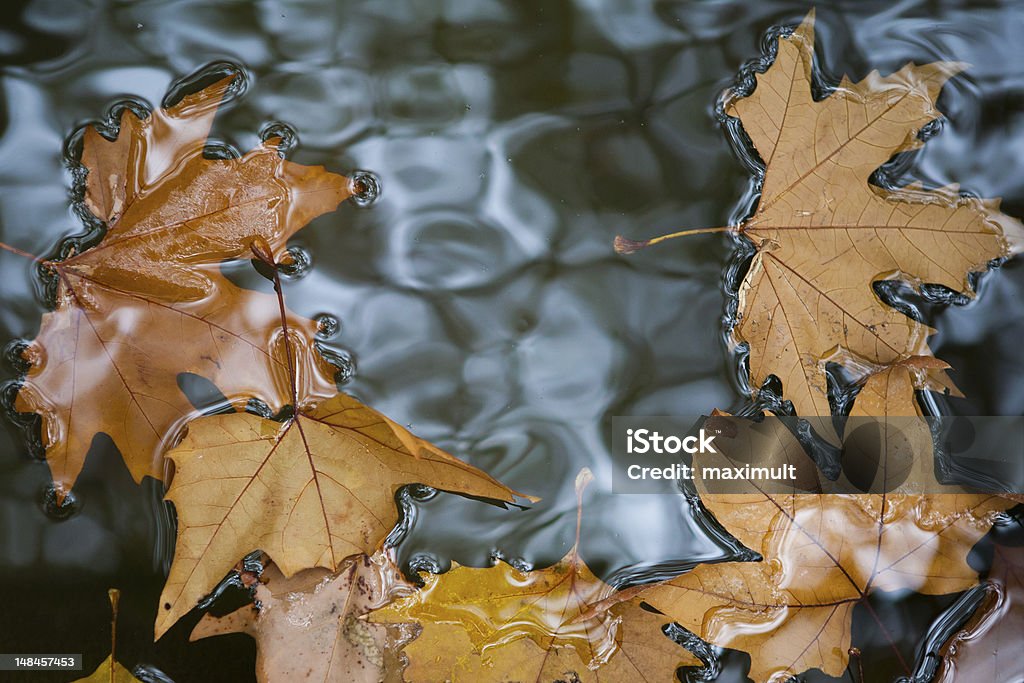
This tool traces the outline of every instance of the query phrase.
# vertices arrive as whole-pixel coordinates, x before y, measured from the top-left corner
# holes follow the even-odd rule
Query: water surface
[[[311,256],[311,269],[285,283],[288,305],[300,314],[336,317],[340,331],[326,343],[355,367],[346,389],[426,438],[544,502],[526,511],[504,510],[443,493],[412,502],[398,554],[406,567],[484,566],[496,556],[537,568],[556,562],[573,543],[575,474],[586,465],[599,477],[588,493],[581,554],[600,576],[620,583],[727,556],[681,496],[620,496],[610,492],[610,418],[614,415],[698,414],[745,403],[737,359],[724,344],[722,320],[729,295],[723,274],[734,263],[732,241],[710,234],[628,257],[612,253],[613,235],[650,236],[676,228],[725,225],[743,218],[755,199],[756,181],[722,127],[715,105],[745,63],[762,55],[762,39],[774,27],[797,24],[810,5],[800,2],[454,2],[16,2],[0,28],[0,240],[43,255],[83,227],[72,211],[64,139],[126,96],[156,107],[172,83],[212,62],[231,61],[247,73],[248,90],[217,117],[214,140],[241,152],[255,146],[269,127],[285,123],[298,133],[290,159],[342,172],[369,168],[379,177],[384,192],[369,209],[348,204],[306,227],[292,242]],[[107,437],[98,436],[77,489],[77,511],[65,520],[46,513],[46,464],[32,458],[20,429],[7,422],[0,438],[0,594],[5,594],[0,652],[83,652],[89,669],[108,655],[106,588],[122,588],[119,659],[159,681],[252,680],[254,646],[244,635],[187,643],[195,613],[155,644],[150,636],[159,593],[173,550],[173,518],[155,481],[135,486]],[[946,58],[970,63],[972,68],[947,85],[938,104],[948,117],[926,147],[894,166],[889,177],[935,185],[959,182],[965,191],[1002,198],[1005,212],[1024,216],[1024,14],[1020,3],[840,2],[818,8],[817,57],[826,81]],[[1024,333],[1024,268],[1018,260],[981,278],[979,298],[967,306],[931,306],[935,354],[951,363],[967,399],[942,402],[942,409],[963,414],[1024,415],[1024,371],[1017,346]],[[46,306],[39,283],[26,262],[1,252],[0,339],[32,339]],[[951,598],[880,596],[874,603],[892,622],[909,661]],[[859,610],[853,628],[868,680],[888,680],[900,672],[890,648],[877,643]],[[725,681],[743,680],[747,655],[712,651]],[[267,284],[243,266],[235,276],[252,287]],[[16,377],[14,363],[5,364],[2,380]],[[69,679],[64,675],[34,675],[32,681]]]

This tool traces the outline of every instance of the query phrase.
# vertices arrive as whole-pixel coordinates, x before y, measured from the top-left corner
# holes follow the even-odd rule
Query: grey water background
[[[328,343],[356,369],[346,389],[425,437],[543,502],[526,511],[506,510],[450,495],[411,497],[398,554],[407,568],[446,569],[450,561],[484,567],[496,556],[537,568],[556,562],[573,543],[575,474],[586,465],[599,477],[586,496],[581,554],[599,575],[611,581],[649,580],[702,561],[727,559],[730,551],[682,496],[622,496],[611,493],[609,423],[612,415],[684,415],[740,406],[746,400],[737,358],[724,344],[722,320],[729,296],[723,274],[737,268],[729,238],[703,235],[625,258],[612,253],[612,236],[646,237],[681,227],[717,226],[742,219],[756,199],[756,179],[716,118],[715,103],[746,62],[762,56],[762,39],[771,28],[798,23],[811,5],[799,2],[486,1],[254,2],[83,2],[51,0],[6,3],[0,28],[0,240],[40,255],[83,227],[71,211],[71,176],[62,154],[66,136],[128,95],[157,106],[173,82],[216,60],[241,64],[248,77],[247,92],[218,115],[212,137],[242,152],[257,144],[261,129],[283,122],[298,132],[291,159],[340,171],[371,169],[384,187],[378,202],[364,210],[348,204],[311,224],[292,241],[312,257],[308,272],[285,283],[288,306],[301,314],[337,317],[341,330]],[[195,612],[154,645],[151,634],[160,589],[173,551],[173,520],[154,481],[135,486],[108,439],[98,436],[78,486],[75,512],[64,520],[46,509],[47,465],[33,459],[21,430],[5,421],[0,447],[0,652],[83,652],[87,673],[109,653],[107,587],[122,589],[117,658],[155,681],[253,681],[254,643],[240,635],[187,643]],[[818,7],[817,56],[826,82],[943,58],[969,62],[972,68],[946,86],[939,104],[947,118],[923,150],[894,164],[891,175],[1002,198],[1005,212],[1024,213],[1024,2],[836,2]],[[978,300],[964,306],[921,305],[938,332],[931,344],[969,398],[937,401],[941,410],[968,415],[1024,415],[1024,374],[1019,347],[1024,331],[1024,268],[1018,259],[981,278]],[[28,262],[2,251],[0,339],[32,339],[46,307]],[[921,652],[954,599],[878,595],[874,603],[909,662]],[[905,673],[858,608],[853,628],[868,680],[888,680]],[[685,675],[743,681],[747,655],[712,650],[712,670]],[[971,560],[983,572],[990,542],[1020,542],[1018,518],[981,543]],[[32,674],[28,681],[70,680],[69,674]],[[0,379],[17,378],[9,361]]]

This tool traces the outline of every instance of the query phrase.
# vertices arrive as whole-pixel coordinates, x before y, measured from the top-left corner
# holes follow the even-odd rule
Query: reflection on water
[[[127,96],[158,105],[171,82],[214,60],[245,65],[248,90],[219,116],[212,135],[230,149],[246,151],[270,135],[287,138],[296,162],[373,171],[382,191],[369,209],[348,204],[304,229],[292,242],[309,261],[285,281],[290,307],[320,321],[324,347],[355,370],[348,389],[375,407],[516,488],[544,498],[528,511],[503,510],[451,495],[413,496],[399,558],[409,566],[485,565],[496,555],[534,568],[556,562],[573,542],[573,477],[584,464],[597,475],[583,528],[582,556],[598,574],[613,581],[658,576],[658,565],[680,567],[726,554],[681,497],[612,495],[608,455],[611,415],[698,414],[743,403],[735,361],[722,345],[723,272],[730,259],[730,240],[710,234],[624,259],[610,250],[613,235],[650,236],[672,228],[723,225],[750,208],[750,177],[715,118],[715,101],[745,62],[760,55],[762,36],[774,25],[793,25],[808,9],[803,2],[571,2],[223,2],[73,3],[39,0],[9,10],[1,34],[0,239],[41,255],[82,226],[69,209],[70,174],[62,159],[65,136]],[[62,522],[45,513],[46,466],[29,458],[21,431],[9,423],[0,437],[0,577],[18,590],[6,609],[19,631],[0,630],[0,651],[84,651],[88,668],[106,657],[107,587],[122,588],[118,651],[123,661],[149,664],[175,680],[251,680],[253,644],[243,638],[186,643],[192,617],[154,646],[150,637],[157,597],[173,546],[173,519],[154,481],[135,487],[106,436],[98,437],[77,489],[77,512]],[[826,78],[894,70],[907,61],[962,60],[973,66],[946,87],[939,105],[949,118],[926,147],[891,169],[933,185],[960,182],[970,192],[1003,196],[1005,212],[1024,215],[1024,136],[1020,136],[1024,15],[1009,8],[967,8],[967,4],[843,2],[818,9],[818,55]],[[966,414],[1024,414],[1024,373],[1015,348],[1024,331],[1024,269],[1018,261],[981,279],[981,298],[966,306],[934,309],[936,355],[949,361],[967,398],[942,404]],[[26,262],[4,252],[0,339],[34,338],[43,307],[39,283]],[[879,600],[876,609],[892,611],[907,659],[946,603],[926,598]],[[864,645],[864,670],[895,672],[891,650]],[[743,679],[743,654],[722,659],[723,681]],[[231,277],[251,287],[266,285],[245,263]]]

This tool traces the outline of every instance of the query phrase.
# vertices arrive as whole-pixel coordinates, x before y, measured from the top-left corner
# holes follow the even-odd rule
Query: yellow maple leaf
[[[166,499],[174,503],[178,518],[178,533],[173,562],[161,597],[155,632],[157,639],[191,608],[246,554],[258,548],[270,555],[286,577],[306,568],[322,567],[334,572],[352,554],[372,554],[399,520],[394,495],[402,485],[418,483],[449,491],[501,501],[512,501],[517,494],[479,470],[414,436],[397,424],[348,395],[339,394],[329,399],[303,404],[292,418],[279,422],[247,413],[224,414],[193,419],[182,442],[166,455],[176,467]]]
[[[663,635],[660,628],[673,620],[642,608],[639,601],[618,603],[605,610],[593,611],[594,605],[614,593],[614,589],[594,575],[578,554],[580,512],[577,508],[577,542],[557,564],[541,570],[522,571],[502,561],[490,568],[473,568],[456,565],[443,574],[426,576],[424,588],[370,615],[371,620],[382,623],[420,622],[424,632],[404,649],[411,660],[405,677],[411,681],[542,681],[571,680],[583,683],[633,680],[652,681],[670,680],[679,666],[699,664],[698,660]],[[585,469],[577,479],[578,496],[591,475]]]

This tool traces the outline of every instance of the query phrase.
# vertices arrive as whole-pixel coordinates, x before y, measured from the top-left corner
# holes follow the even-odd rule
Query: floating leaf
[[[1018,252],[1024,242],[1024,225],[997,210],[999,201],[960,196],[956,186],[927,191],[917,184],[898,189],[884,189],[868,182],[875,170],[895,154],[921,147],[923,127],[941,115],[933,105],[943,84],[964,65],[942,62],[919,66],[910,64],[886,78],[874,71],[857,84],[844,77],[836,89],[819,102],[812,97],[813,11],[792,35],[779,37],[775,62],[758,76],[755,91],[728,104],[727,113],[738,117],[767,167],[757,209],[736,231],[755,244],[757,251],[739,290],[738,321],[733,340],[750,344],[750,383],[756,389],[772,374],[782,381],[784,394],[800,416],[830,416],[825,369],[827,360],[856,365],[887,365],[910,357],[931,355],[926,338],[934,331],[882,302],[871,287],[874,281],[889,279],[933,283],[969,293],[968,273],[985,270],[990,261]],[[692,230],[639,243],[617,237],[616,249],[626,253],[673,236],[726,229]],[[953,386],[940,370],[933,370],[929,386],[940,389]]]
[[[15,403],[20,412],[38,412],[43,418],[43,442],[60,499],[75,482],[94,436],[101,431],[113,438],[134,478],[163,476],[161,453],[179,425],[194,409],[177,385],[179,373],[194,373],[213,381],[229,400],[260,398],[276,412],[288,401],[287,364],[274,337],[283,316],[275,297],[237,288],[221,275],[219,264],[226,259],[251,258],[251,249],[263,245],[275,255],[282,253],[287,238],[317,215],[331,211],[350,194],[349,180],[318,167],[305,167],[281,159],[273,139],[239,159],[204,159],[203,147],[218,105],[231,83],[228,77],[142,120],[124,109],[116,141],[107,140],[92,126],[84,132],[82,162],[88,171],[85,203],[108,227],[98,245],[63,260],[43,264],[57,278],[55,310],[44,315],[38,337],[24,354],[31,367]],[[309,394],[333,394],[333,370],[315,361],[304,376]],[[293,333],[311,341],[316,331],[313,322],[290,315],[286,319]]]
[[[77,683],[138,683],[138,679],[127,669],[115,659],[116,643],[116,625],[120,592],[116,589],[109,589],[108,594],[112,609],[111,624],[111,654],[87,677],[78,679]]]
[[[761,554],[763,561],[706,565],[665,583],[628,589],[612,599],[640,598],[713,644],[749,652],[752,660],[750,677],[756,681],[783,680],[817,667],[832,676],[841,676],[848,665],[853,610],[876,591],[910,590],[929,595],[956,593],[977,584],[977,574],[966,562],[969,551],[990,527],[996,513],[1012,505],[998,496],[949,494],[851,494],[767,493],[750,481],[747,493],[711,494],[699,476],[694,479],[703,502],[725,528],[749,548]],[[910,400],[896,408],[907,395],[908,369],[900,364],[871,377],[862,392],[889,396],[890,414],[915,412]],[[774,421],[776,447],[788,453],[802,450],[800,444],[780,421]],[[730,453],[728,441],[716,442],[721,458],[733,464],[748,462],[754,454]],[[931,456],[931,440],[927,440],[925,455]]]
[[[419,483],[439,489],[501,501],[512,501],[516,493],[477,469],[412,435],[399,425],[347,395],[341,393],[328,400],[302,405],[293,418],[280,422],[244,413],[200,417],[192,422],[182,443],[167,454],[176,468],[166,499],[174,503],[178,517],[178,534],[173,563],[161,599],[162,608],[156,621],[156,638],[160,636],[207,593],[241,557],[258,548],[269,554],[286,577],[302,569],[322,567],[334,572],[349,555],[373,553],[398,520],[394,493],[403,485]]]
[[[372,557],[361,555],[346,558],[336,575],[324,569],[302,570],[287,579],[273,563],[264,571],[255,589],[256,606],[245,606],[223,617],[205,615],[192,632],[191,641],[227,633],[246,633],[257,641],[256,675],[259,682],[288,681],[344,681],[354,683],[375,683],[386,680],[401,680],[402,665],[397,656],[398,647],[416,635],[411,625],[387,625],[372,623],[360,617],[385,604],[397,594],[412,590],[388,556],[379,552]]]
[[[454,567],[443,574],[426,576],[423,589],[370,615],[373,621],[386,623],[416,621],[422,625],[423,633],[404,649],[411,660],[405,677],[411,681],[597,681],[670,681],[678,667],[699,662],[663,634],[660,628],[672,620],[641,607],[639,601],[622,603],[593,614],[592,606],[615,591],[594,575],[578,555],[579,529],[577,525],[577,543],[556,565],[540,570],[525,572],[503,562],[489,568]],[[576,481],[580,493],[590,473],[586,469]]]

